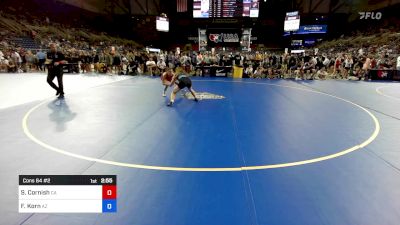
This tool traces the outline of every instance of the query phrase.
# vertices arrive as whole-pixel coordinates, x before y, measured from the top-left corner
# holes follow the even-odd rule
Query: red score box
[[[105,199],[116,199],[117,195],[117,190],[116,185],[103,185],[102,188],[102,198]]]

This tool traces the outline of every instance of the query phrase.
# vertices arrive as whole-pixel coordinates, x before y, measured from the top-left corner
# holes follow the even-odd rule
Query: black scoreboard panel
[[[228,17],[258,17],[259,11],[259,0],[194,0],[194,8],[193,14],[194,18],[208,18],[223,17],[221,18]]]

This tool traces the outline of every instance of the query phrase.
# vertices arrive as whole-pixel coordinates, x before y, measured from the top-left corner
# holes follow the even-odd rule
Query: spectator
[[[353,63],[354,63],[352,58],[351,55],[346,55],[345,58],[344,62],[344,66],[343,75],[342,73],[343,78],[348,79],[349,73],[350,69],[351,70]]]
[[[20,55],[17,51],[14,50],[11,55],[12,62],[10,63],[16,67],[15,72],[19,73],[23,71],[21,69],[22,59]]]
[[[317,72],[315,77],[314,78],[314,79],[319,80],[321,79],[324,80],[327,78],[328,74],[326,71],[326,68],[325,67],[321,67]]]
[[[250,65],[245,69],[244,73],[245,77],[250,77],[248,78],[253,77],[253,69],[252,65]]]
[[[119,53],[120,52],[114,51],[111,52],[112,59],[113,57],[112,62],[112,71],[114,71],[114,73],[120,75],[122,70],[122,62],[121,57]]]
[[[160,57],[160,59],[157,63],[157,66],[160,71],[160,74],[164,73],[166,68],[166,63],[165,63],[163,58]]]
[[[371,67],[371,61],[370,54],[367,58],[366,57],[362,68],[363,72],[363,77],[366,79],[371,80],[370,75],[370,71],[369,71]]]
[[[154,70],[157,66],[155,62],[153,57],[148,57],[150,58],[146,61],[146,65],[151,76],[154,76]]]
[[[25,67],[25,71],[30,72],[28,71],[35,70],[35,64],[36,58],[30,50],[25,54],[25,59],[26,63]]]
[[[397,59],[396,67],[398,71],[399,70],[400,72],[400,56],[398,56]]]
[[[39,70],[41,71],[45,71],[44,65],[46,57],[46,55],[42,50],[41,48],[36,54],[36,58],[38,59],[38,63],[37,65]]]

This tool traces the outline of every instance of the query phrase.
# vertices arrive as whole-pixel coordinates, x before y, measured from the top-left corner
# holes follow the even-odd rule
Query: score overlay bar
[[[18,192],[19,200],[18,208],[20,213],[112,213],[117,211],[117,182],[116,175],[20,175]]]

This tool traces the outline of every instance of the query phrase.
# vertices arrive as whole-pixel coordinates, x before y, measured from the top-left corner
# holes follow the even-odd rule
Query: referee
[[[56,94],[59,98],[63,98],[64,96],[63,83],[63,67],[62,65],[67,63],[63,54],[62,53],[57,51],[57,49],[56,44],[52,43],[51,45],[50,43],[50,52],[47,53],[46,66],[47,64],[48,71],[47,82],[52,88],[56,90]],[[57,77],[58,87],[53,83],[53,81],[55,77]]]

